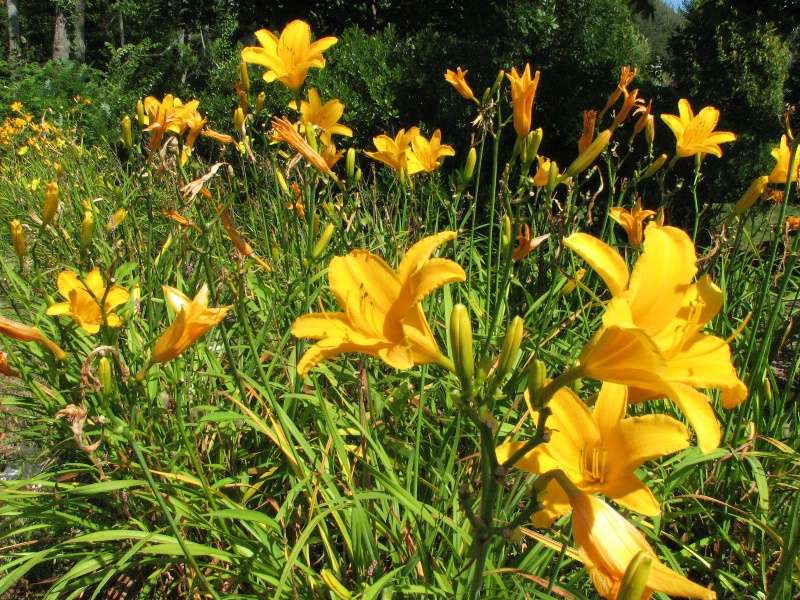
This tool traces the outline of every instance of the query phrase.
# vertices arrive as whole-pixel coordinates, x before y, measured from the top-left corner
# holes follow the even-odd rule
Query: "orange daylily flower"
[[[510,74],[506,74],[511,84],[512,103],[514,128],[519,138],[525,138],[530,131],[531,125],[533,105],[540,76],[540,72],[536,71],[535,76],[531,79],[530,65],[526,64],[525,68],[521,76],[513,66]]]
[[[315,169],[330,176],[335,180],[338,181],[329,164],[325,157],[311,147],[306,139],[298,133],[295,127],[291,122],[284,118],[277,118],[272,121],[273,130],[276,134],[276,139],[287,143],[306,159]]]
[[[306,125],[310,123],[319,134],[319,138],[324,145],[329,145],[331,141],[331,135],[340,135],[352,137],[353,133],[352,129],[338,122],[344,111],[344,106],[337,98],[322,104],[318,90],[311,88],[308,93],[309,101],[302,101],[299,110],[302,115],[302,124]],[[297,109],[296,101],[292,101],[288,106]]]
[[[455,88],[462,97],[468,100],[476,100],[473,92],[467,83],[465,77],[468,71],[466,70],[462,71],[461,67],[457,67],[456,73],[449,69],[446,71],[445,76],[446,81],[455,87]]]
[[[31,342],[31,341],[40,343],[46,346],[55,356],[59,360],[64,360],[67,355],[59,346],[50,340],[36,327],[28,326],[12,320],[0,315],[0,334],[20,341]]]

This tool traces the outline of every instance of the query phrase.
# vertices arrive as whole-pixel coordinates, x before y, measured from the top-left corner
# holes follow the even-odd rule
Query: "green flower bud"
[[[527,388],[530,398],[532,407],[540,412],[546,405],[541,403],[541,393],[547,383],[547,376],[546,365],[538,359],[533,359],[528,376]]]
[[[311,255],[312,259],[317,259],[323,254],[329,243],[335,230],[335,226],[333,223],[329,223],[326,227],[319,239],[313,248]]]
[[[663,154],[657,159],[647,168],[641,178],[649,178],[662,168],[668,158],[666,154]]]
[[[25,239],[22,226],[19,220],[13,219],[10,223],[11,235],[14,252],[21,261],[27,252]]]
[[[249,74],[246,62],[240,62],[240,74],[241,88],[245,93],[249,93],[250,87],[250,83]]]
[[[111,394],[113,390],[112,371],[111,363],[108,357],[104,356],[98,361],[97,373],[101,386],[101,390],[104,397],[108,398]]]
[[[324,583],[335,596],[341,600],[351,600],[352,595],[343,585],[330,570],[325,569],[321,571],[320,575]]]
[[[455,372],[461,382],[464,393],[471,393],[474,371],[473,338],[471,321],[466,307],[461,303],[453,307],[450,319],[450,336]]]
[[[459,191],[463,191],[472,179],[477,160],[477,154],[476,150],[473,146],[469,151],[463,173]]]
[[[638,600],[643,597],[646,587],[652,564],[652,556],[645,551],[640,551],[631,561],[626,570],[617,596],[617,600]]]
[[[128,152],[132,152],[133,143],[132,142],[131,120],[128,115],[125,115],[121,121],[122,129],[122,136],[123,142]]]
[[[610,141],[612,132],[609,128],[600,133],[587,149],[579,155],[567,169],[564,174],[564,178],[573,177],[587,169],[591,165],[607,146]]]
[[[495,377],[499,381],[508,374],[513,366],[514,361],[519,350],[524,332],[523,321],[521,317],[516,316],[508,327],[498,362],[498,367],[495,373]]]
[[[45,228],[53,220],[57,212],[59,204],[59,188],[57,182],[50,182],[46,188],[44,205],[42,211],[42,223]]]
[[[348,188],[352,187],[354,183],[355,173],[355,157],[356,153],[354,148],[349,148],[346,154],[346,180]]]
[[[84,217],[82,222],[80,238],[80,246],[82,251],[85,252],[91,247],[93,238],[94,222],[95,222],[94,213],[90,210],[85,210]]]

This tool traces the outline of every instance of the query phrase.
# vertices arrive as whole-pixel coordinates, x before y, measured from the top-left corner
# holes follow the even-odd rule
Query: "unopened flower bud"
[[[652,556],[643,550],[636,554],[629,564],[626,570],[617,595],[617,600],[638,600],[645,596],[647,585],[652,563]]]
[[[11,234],[14,251],[17,256],[21,261],[27,252],[23,229],[19,220],[13,219],[10,223]]]
[[[472,179],[477,161],[477,153],[476,148],[472,147],[468,153],[463,173],[459,191],[463,191]]]
[[[590,146],[575,159],[565,172],[564,178],[573,177],[587,169],[596,159],[607,146],[611,138],[612,133],[610,129],[606,129],[597,136]]]
[[[548,177],[546,187],[548,194],[552,192],[555,188],[558,183],[559,179],[559,172],[557,163],[554,160],[549,162],[549,166]]]
[[[136,106],[137,120],[140,128],[144,128],[147,124],[145,123],[144,114],[144,106],[142,100],[137,100]]]
[[[317,140],[315,131],[314,124],[309,121],[305,125],[305,134],[306,140],[315,152],[319,153],[319,148]]]
[[[462,304],[458,304],[453,307],[450,319],[450,338],[455,372],[461,383],[463,392],[467,394],[471,393],[474,373],[473,339],[471,321],[466,307]]]
[[[56,177],[56,178],[60,178],[64,173],[64,169],[61,163],[62,162],[55,162],[53,166]]]
[[[318,213],[313,214],[313,220],[312,235],[316,237],[318,235],[320,226],[320,218]]]
[[[59,204],[59,188],[57,182],[50,182],[47,187],[45,193],[45,199],[42,211],[42,226],[45,227],[53,220],[57,212]]]
[[[769,177],[765,175],[755,180],[744,194],[731,209],[734,216],[739,216],[749,209],[762,195],[769,182]]]
[[[496,79],[490,91],[490,95],[495,95],[499,89],[499,88],[503,81],[505,74],[504,70],[500,70]]]
[[[645,125],[645,137],[648,147],[652,148],[654,141],[655,130],[654,119],[652,115],[648,115],[647,121]]]
[[[547,376],[546,365],[538,359],[534,359],[531,364],[528,376],[527,389],[530,399],[531,406],[536,410],[542,410],[546,405],[541,402],[541,393],[547,383]]]
[[[529,132],[523,141],[522,148],[523,171],[526,175],[531,165],[536,158],[543,136],[543,131],[541,127],[537,129]]]
[[[356,153],[354,148],[349,148],[346,154],[346,180],[348,188],[354,184],[355,172],[355,157]]]
[[[87,251],[92,245],[93,234],[95,218],[94,217],[94,213],[90,210],[86,210],[82,222],[80,238],[80,247],[83,252]]]
[[[235,127],[238,132],[243,133],[244,129],[244,122],[245,118],[244,113],[241,107],[236,107],[234,114],[234,121]]]
[[[335,230],[335,226],[333,223],[329,223],[323,231],[319,239],[313,248],[311,255],[312,259],[317,259],[323,254],[329,243]]]
[[[120,208],[114,212],[114,214],[110,217],[105,229],[107,233],[113,232],[125,219],[127,215],[128,211],[124,208]]]
[[[112,369],[111,362],[107,356],[102,356],[98,362],[97,373],[101,386],[101,390],[104,397],[108,398],[111,394],[113,390]]]
[[[502,248],[505,252],[512,244],[513,237],[512,236],[512,225],[510,217],[506,214],[503,218],[502,223],[502,235],[501,240]]]
[[[240,78],[242,90],[246,93],[249,93],[250,87],[250,83],[249,74],[246,62],[240,62]]]
[[[289,194],[290,192],[289,188],[281,171],[275,168],[275,175],[280,188],[284,193]]]
[[[642,178],[649,178],[662,168],[666,161],[668,157],[665,153],[658,157],[646,170],[642,176]]]
[[[511,322],[506,332],[505,338],[498,362],[498,366],[494,376],[499,380],[509,373],[513,365],[521,344],[524,330],[522,317],[516,316]]]
[[[132,141],[131,120],[129,116],[125,115],[121,121],[122,129],[122,137],[124,145],[128,152],[132,152],[133,143]]]
[[[264,90],[258,94],[255,109],[255,115],[258,116],[263,109],[265,101],[266,96]]]

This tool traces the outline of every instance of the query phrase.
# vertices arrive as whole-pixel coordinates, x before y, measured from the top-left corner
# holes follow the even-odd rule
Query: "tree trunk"
[[[124,26],[123,13],[120,8],[118,11],[118,21],[120,40],[120,47],[125,47],[125,33]]]
[[[20,51],[20,30],[18,8],[18,0],[7,0],[8,25],[9,43],[9,64],[13,73],[19,61]]]
[[[86,55],[85,30],[86,0],[75,0],[75,21],[74,44],[74,58],[77,63],[85,63]]]
[[[67,17],[62,8],[57,7],[56,12],[54,32],[53,51],[52,56],[53,60],[67,60],[69,57],[69,39],[67,31]]]

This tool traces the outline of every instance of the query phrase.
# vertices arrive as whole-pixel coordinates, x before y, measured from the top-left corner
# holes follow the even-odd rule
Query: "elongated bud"
[[[495,359],[491,355],[487,354],[487,355],[483,357],[477,366],[475,378],[475,386],[480,387],[486,379]]]
[[[502,248],[505,252],[511,246],[513,238],[512,235],[512,225],[510,217],[506,214],[503,218],[502,223],[502,235],[501,242]]]
[[[762,195],[769,181],[769,177],[765,175],[755,180],[744,194],[731,209],[734,216],[739,216],[749,209]]]
[[[86,210],[82,222],[80,238],[80,244],[81,250],[85,252],[91,247],[92,243],[95,218],[94,217],[94,213],[90,210]]]
[[[502,83],[506,73],[502,70],[500,70],[496,79],[490,91],[490,95],[493,96],[496,94],[499,88]]]
[[[494,376],[499,380],[509,373],[513,365],[521,344],[524,331],[523,321],[521,317],[516,316],[511,322],[507,330],[503,345],[498,362],[498,366]]]
[[[315,152],[319,153],[319,148],[315,133],[314,124],[310,122],[305,123],[305,137],[309,144]]]
[[[629,564],[626,570],[617,595],[617,600],[639,600],[644,596],[652,564],[652,556],[643,550],[636,554]]]
[[[280,188],[284,193],[289,194],[290,192],[289,188],[281,171],[275,168],[275,175]]]
[[[550,162],[546,187],[548,193],[552,193],[558,183],[559,178],[558,165],[554,160]]]
[[[112,369],[111,362],[107,356],[102,356],[98,362],[97,373],[101,386],[101,390],[104,397],[108,398],[111,394],[113,390]]]
[[[45,199],[42,211],[42,226],[45,227],[53,220],[57,212],[59,204],[59,188],[57,182],[50,182],[47,187],[45,193]]]
[[[263,109],[265,101],[266,96],[264,90],[258,94],[255,109],[255,115],[258,116]]]
[[[122,129],[122,136],[123,142],[128,152],[132,152],[133,144],[132,139],[131,120],[129,116],[125,115],[121,121]]]
[[[477,160],[477,152],[475,147],[471,147],[469,151],[467,157],[460,186],[460,191],[464,190],[471,180],[473,176]]]
[[[64,168],[61,163],[62,162],[55,162],[53,166],[56,177],[57,178],[59,178],[63,176],[64,172]]]
[[[650,177],[660,170],[666,162],[668,157],[665,153],[658,157],[647,169],[642,176],[642,179]]]
[[[597,137],[584,152],[579,155],[567,169],[565,173],[565,177],[573,177],[587,169],[596,159],[607,146],[611,138],[612,133],[610,129],[606,129],[597,136]]]
[[[533,162],[535,161],[543,136],[543,131],[541,127],[528,133],[522,143],[522,170],[523,174],[527,175]]]
[[[23,229],[19,220],[13,219],[10,223],[10,227],[13,246],[15,254],[21,261],[27,252]]]
[[[319,239],[313,248],[311,255],[312,259],[317,259],[323,254],[329,243],[335,230],[335,226],[333,223],[329,223],[323,231]]]
[[[354,186],[358,185],[362,177],[362,173],[361,169],[357,167],[356,170],[354,178],[353,185]]]
[[[241,107],[236,107],[234,114],[234,121],[235,127],[238,132],[243,132],[245,116],[243,111]]]
[[[546,365],[538,359],[534,359],[531,364],[528,376],[527,389],[530,399],[531,406],[536,410],[542,410],[546,405],[541,402],[541,393],[547,383],[547,376]]]
[[[277,262],[281,256],[281,248],[277,243],[273,242],[270,247],[270,254],[273,262]]]
[[[144,106],[142,100],[137,100],[136,106],[137,120],[140,128],[144,128],[147,124],[145,123],[144,114]]]
[[[471,321],[466,307],[462,304],[458,304],[453,307],[450,320],[450,336],[455,372],[461,382],[463,393],[471,394],[474,372],[473,338]]]
[[[654,120],[653,115],[648,115],[647,121],[645,125],[645,138],[648,145],[651,149],[654,142],[655,129]]]
[[[240,62],[240,76],[241,88],[245,93],[249,93],[250,89],[250,83],[249,74],[246,62]]]
[[[346,180],[348,188],[354,184],[355,172],[355,157],[356,153],[354,148],[349,148],[346,154]]]
[[[105,229],[107,233],[113,232],[125,219],[128,213],[127,209],[121,208],[115,211],[113,215],[110,217]]]
[[[318,235],[320,226],[320,218],[318,213],[313,214],[313,222],[312,233],[315,237]]]
[[[330,570],[325,569],[320,572],[321,578],[330,591],[338,598],[341,600],[351,600],[352,595],[343,585]]]

